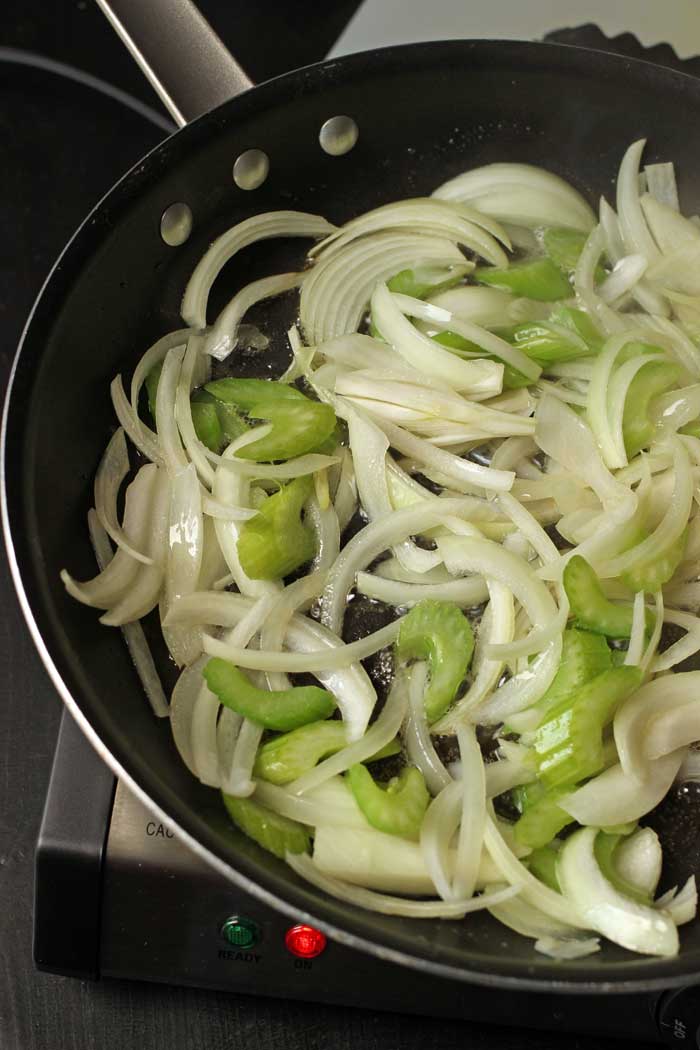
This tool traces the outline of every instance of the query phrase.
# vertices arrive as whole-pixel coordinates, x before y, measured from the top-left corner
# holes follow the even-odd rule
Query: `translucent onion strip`
[[[145,693],[155,715],[160,718],[167,717],[170,713],[167,701],[153,657],[140,623],[129,623],[121,627],[128,650]],[[100,523],[94,510],[89,510],[88,515],[88,525],[92,544],[100,571],[104,571],[113,559],[113,555],[107,534]]]
[[[238,334],[242,319],[251,307],[261,301],[276,297],[300,285],[304,275],[300,273],[286,273],[260,279],[245,286],[235,295],[221,312],[213,326],[206,334],[204,344],[204,352],[221,361],[225,360],[238,345]]]
[[[201,491],[194,464],[190,463],[186,469],[176,474],[172,481],[168,535],[168,552],[165,585],[165,607],[169,608],[172,602],[196,590],[200,574],[204,543],[201,501]],[[162,626],[163,633],[171,655],[178,665],[189,664],[198,656],[202,648],[201,629],[183,626],[172,628]]]
[[[452,886],[452,895],[457,898],[470,898],[476,889],[486,818],[486,797],[484,763],[474,729],[470,726],[460,726],[457,732],[462,772],[461,784],[462,790],[462,804],[455,870]]]
[[[485,601],[488,596],[488,587],[481,577],[467,577],[440,584],[405,583],[388,579],[366,572],[358,572],[356,580],[356,588],[359,593],[394,606],[411,606],[425,599],[454,602],[464,608],[473,607]]]
[[[120,487],[129,470],[129,457],[123,428],[118,428],[109,442],[101,460],[95,477],[94,488],[95,511],[102,527],[116,544],[132,557],[145,564],[151,564],[151,558],[135,549],[129,540],[124,530],[119,523],[117,513],[117,500]]]
[[[450,781],[430,803],[423,819],[420,831],[420,847],[426,869],[439,896],[446,901],[453,900],[454,896],[450,876],[451,863],[450,848],[452,840],[459,827],[462,807],[463,790],[459,781]]]
[[[288,854],[286,860],[296,873],[319,889],[344,902],[356,905],[365,909],[385,914],[400,915],[413,918],[460,918],[468,913],[484,909],[510,899],[518,893],[518,887],[512,886],[496,890],[463,901],[414,901],[400,897],[394,897],[353,885],[323,874],[306,854]]]
[[[190,333],[188,329],[181,329],[166,334],[162,337],[147,350],[140,359],[133,373],[130,388],[130,400],[131,408],[134,418],[138,420],[142,431],[148,434],[153,442],[157,442],[157,435],[139,419],[139,400],[142,387],[150,372],[156,367],[161,364],[170,349],[178,347],[186,347]]]
[[[410,671],[409,686],[409,714],[403,730],[403,738],[409,761],[421,771],[431,794],[438,795],[451,781],[451,777],[434,748],[428,728],[424,708],[424,695],[427,678],[427,671],[424,663],[420,662],[413,665]]]
[[[208,297],[214,281],[225,264],[240,250],[253,243],[264,239],[280,237],[323,237],[334,231],[334,227],[321,216],[292,211],[277,211],[253,216],[232,227],[214,241],[195,267],[186,287],[181,309],[182,317],[189,326],[198,329],[205,329]]]
[[[120,424],[134,445],[147,459],[158,465],[164,463],[157,437],[152,430],[144,425],[132,409],[125,393],[121,377],[117,375],[110,385],[111,398],[115,413]]]
[[[175,416],[176,393],[185,352],[184,348],[172,348],[166,355],[158,384],[156,399],[156,427],[161,454],[166,467],[171,475],[187,467],[189,461],[182,447]]]
[[[660,803],[670,789],[685,756],[686,748],[682,749],[648,764],[642,781],[625,773],[620,764],[616,764],[560,800],[558,804],[580,824],[601,827],[637,821]]]

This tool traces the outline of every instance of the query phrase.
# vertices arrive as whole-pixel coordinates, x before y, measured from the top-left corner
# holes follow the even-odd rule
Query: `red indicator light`
[[[305,959],[315,958],[323,952],[327,943],[325,935],[320,931],[310,926],[303,924],[299,924],[290,928],[285,935],[285,944],[290,953],[300,958]]]

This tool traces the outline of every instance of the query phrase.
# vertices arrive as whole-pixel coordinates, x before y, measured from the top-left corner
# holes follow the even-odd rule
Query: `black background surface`
[[[213,1050],[233,1046],[254,1050],[305,1050],[364,1047],[368,1050],[448,1050],[467,1047],[476,1050],[600,1050],[619,1045],[597,1039],[566,1038],[512,1029],[426,1019],[114,981],[92,983],[35,973],[31,957],[32,881],[33,853],[61,708],[36,655],[21,617],[2,555],[0,559],[0,670],[3,702],[0,729],[0,1050],[157,1050]],[[85,213],[121,172],[163,134],[97,93],[0,61],[0,390],[4,390],[14,349],[30,305],[58,251]],[[254,79],[259,80],[323,57],[353,12],[357,0],[202,0],[199,5]],[[148,86],[90,0],[3,0],[0,22],[0,47],[23,48],[79,67],[157,106]]]

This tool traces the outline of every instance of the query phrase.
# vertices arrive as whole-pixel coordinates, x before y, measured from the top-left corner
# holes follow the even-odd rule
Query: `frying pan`
[[[431,43],[370,52],[313,65],[238,94],[249,82],[196,11],[181,0],[111,0],[111,16],[167,103],[182,127],[125,175],[87,218],[55,265],[32,311],[15,360],[3,424],[3,526],[15,585],[28,625],[53,683],[99,753],[136,794],[179,831],[190,846],[228,878],[274,907],[319,926],[339,941],[384,958],[447,977],[497,986],[589,992],[650,990],[700,979],[700,924],[682,928],[680,957],[663,961],[634,956],[607,943],[593,958],[560,964],[536,955],[529,943],[480,912],[463,921],[421,921],[371,914],[322,895],[230,826],[217,794],[192,778],[173,748],[168,725],[151,717],[119,633],[99,626],[95,613],[66,597],[58,575],[64,565],[81,579],[95,572],[85,524],[95,470],[114,422],[107,387],[116,372],[128,372],[145,348],[162,333],[180,326],[179,303],[186,279],[209,242],[227,227],[253,213],[279,208],[303,208],[339,222],[388,200],[429,193],[436,184],[467,168],[503,159],[544,165],[569,180],[594,204],[600,192],[610,192],[623,149],[636,137],[649,137],[647,160],[675,160],[684,209],[700,211],[700,137],[693,133],[700,120],[700,81],[649,64],[567,46],[492,41]],[[239,282],[300,264],[304,247],[268,242],[226,269],[214,291],[214,310]],[[350,115],[360,128],[356,147],[343,156],[329,156],[319,147],[319,128],[335,115]],[[270,174],[256,191],[244,192],[231,180],[234,160],[251,147],[268,153]],[[160,237],[160,216],[174,202],[187,203],[193,214],[192,234],[182,246],[171,248]],[[282,364],[272,351],[259,375]],[[280,332],[292,317],[274,315]]]

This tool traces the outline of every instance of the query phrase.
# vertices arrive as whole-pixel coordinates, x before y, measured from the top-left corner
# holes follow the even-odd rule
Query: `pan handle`
[[[99,6],[180,128],[200,115],[253,86],[250,79],[191,0],[96,0]]]

